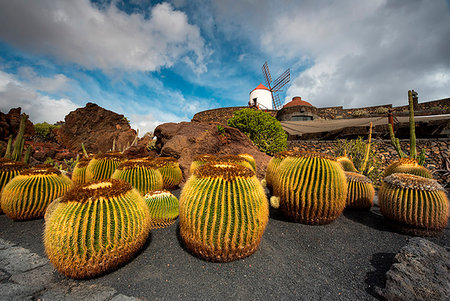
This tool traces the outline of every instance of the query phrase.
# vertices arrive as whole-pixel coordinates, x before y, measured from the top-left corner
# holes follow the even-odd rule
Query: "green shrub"
[[[389,111],[390,110],[386,107],[378,107],[373,111],[377,114],[387,114]]]
[[[34,126],[35,132],[45,138],[56,128],[60,127],[59,126],[50,124],[46,122],[42,122],[44,123],[38,123],[34,124]]]
[[[278,120],[269,114],[262,111],[251,109],[243,109],[233,113],[233,118],[228,119],[227,124],[232,127],[239,129],[242,132],[249,136],[252,142],[257,146],[259,150],[268,154],[272,154],[286,150],[287,144],[287,135]]]
[[[352,116],[357,117],[365,117],[369,116],[369,113],[365,110],[355,110],[357,111],[353,111],[352,114],[351,112]]]
[[[363,137],[358,137],[357,139],[353,139],[349,140],[345,139],[338,139],[338,143],[335,152],[336,157],[345,155],[351,157],[353,162],[356,169],[361,172],[361,168],[363,164],[364,159],[366,150],[366,141],[361,138]],[[369,153],[369,158],[364,172],[362,173],[366,176],[376,185],[380,185],[382,177],[382,170],[383,170],[381,161],[376,151],[375,143],[373,141]]]

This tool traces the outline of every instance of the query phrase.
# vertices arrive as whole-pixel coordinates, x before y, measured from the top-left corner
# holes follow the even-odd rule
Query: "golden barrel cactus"
[[[179,215],[179,202],[175,195],[165,189],[160,191],[152,191],[148,193],[144,196],[145,201],[150,210],[151,224],[151,229],[165,228],[171,225],[175,222]]]
[[[436,180],[409,174],[395,173],[383,179],[379,192],[378,197],[380,209],[387,222],[396,229],[407,234],[420,235],[436,235],[446,227],[448,220],[448,199],[445,191],[442,187]]]
[[[10,218],[16,220],[26,220],[39,218],[43,218],[48,205],[57,198],[65,194],[67,190],[71,187],[72,181],[58,170],[48,165],[39,165],[23,171],[9,182],[3,189],[1,197],[1,207],[5,214]]]
[[[44,235],[44,242],[45,250],[50,261],[60,273],[72,278],[90,278],[104,274],[117,268],[130,260],[134,255],[144,244],[149,234],[150,226],[150,218],[148,209],[143,198],[138,191],[125,181],[113,179],[108,179],[77,186],[67,192],[51,210],[46,217]]]
[[[115,179],[120,179],[124,180],[129,183],[135,188],[143,195],[153,190],[159,190],[163,188],[163,179],[161,174],[158,170],[156,165],[152,161],[144,159],[134,159],[123,162],[119,165],[111,177]]]
[[[253,170],[256,172],[256,162],[253,156],[249,154],[245,153],[241,154],[238,155],[238,156],[243,158],[248,161],[251,165]]]
[[[207,260],[219,262],[228,262],[249,256],[257,250],[269,218],[268,201],[261,185],[255,175],[254,170],[232,163],[216,163],[212,162],[197,168],[184,186],[180,198],[180,234],[188,250],[199,257]]]
[[[350,172],[345,172],[346,177],[348,185],[346,207],[350,208],[361,209],[369,209],[373,206],[373,202],[375,194],[375,191],[371,180],[367,177],[358,173]]]
[[[358,171],[355,167],[352,160],[349,157],[345,156],[341,156],[336,158],[336,161],[340,164],[344,171],[348,172],[352,172],[357,173]]]
[[[426,168],[418,163],[417,159],[407,158],[400,158],[389,165],[383,173],[383,177],[386,177],[394,173],[402,173],[411,174],[427,178],[432,178],[431,172]]]
[[[332,222],[340,216],[346,205],[347,191],[347,181],[343,170],[334,158],[325,154],[317,153],[299,153],[284,159],[278,168],[274,186],[274,195],[279,197],[279,208],[286,217],[294,221],[307,224],[324,224]]]
[[[193,174],[194,170],[198,167],[203,165],[209,162],[217,160],[217,158],[215,155],[207,154],[203,154],[195,157],[194,158],[190,166],[190,174]]]
[[[265,177],[266,185],[269,190],[272,191],[273,187],[274,180],[277,174],[276,170],[284,159],[289,156],[295,154],[295,152],[291,151],[283,151],[275,154],[270,160],[267,165]]]
[[[13,178],[17,175],[22,171],[26,169],[26,165],[22,162],[14,161],[4,158],[0,158],[0,193],[5,185]],[[2,213],[3,212],[0,205],[0,213]]]
[[[81,158],[76,164],[72,173],[72,178],[71,176],[72,182],[76,185],[78,185],[86,183],[86,169],[91,159],[92,158]]]
[[[110,178],[116,169],[120,164],[126,160],[125,156],[119,152],[107,152],[109,153],[99,154],[95,155],[90,161],[86,168],[86,174],[85,179],[86,183],[104,179]]]
[[[244,157],[237,155],[223,155],[225,156],[220,156],[216,161],[216,162],[231,163],[237,164],[251,169],[255,172],[256,172],[255,168],[253,168],[252,164],[246,159]]]
[[[162,175],[163,183],[163,189],[173,189],[177,187],[181,182],[183,177],[181,169],[180,169],[178,161],[174,158],[170,157],[158,157],[153,160],[157,168]]]

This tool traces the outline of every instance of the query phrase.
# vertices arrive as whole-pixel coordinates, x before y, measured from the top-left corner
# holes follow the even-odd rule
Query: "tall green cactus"
[[[126,160],[125,156],[119,152],[108,152],[104,154],[98,154],[92,158],[86,168],[86,175],[85,181],[90,182],[110,178],[116,169],[120,164]]]
[[[299,153],[285,158],[277,169],[277,176],[274,185],[274,196],[279,197],[279,207],[282,212],[287,218],[297,222],[308,224],[324,224],[332,222],[340,216],[346,205],[347,191],[347,181],[343,170],[335,159],[329,155],[318,153]]]
[[[3,189],[1,196],[1,207],[5,214],[10,218],[16,220],[27,220],[43,217],[47,207],[52,201],[63,195],[71,187],[72,183],[70,179],[58,170],[48,165],[39,165],[32,168],[22,171],[10,181],[6,185]]]
[[[179,202],[175,195],[165,189],[160,191],[152,191],[146,194],[144,197],[146,203],[149,208],[151,220],[151,229],[156,229],[163,228],[167,227],[171,225],[175,222],[179,215]]]
[[[175,158],[169,157],[158,157],[153,160],[157,168],[161,174],[163,179],[163,188],[170,190],[176,188],[181,182],[183,178],[183,175],[178,162]]]
[[[180,199],[180,234],[187,247],[193,254],[210,261],[226,262],[246,257],[254,253],[258,247],[269,218],[268,202],[264,191],[253,170],[233,163],[216,163],[212,162],[199,167],[195,170],[193,175],[188,180],[183,188]]]
[[[153,190],[159,190],[163,188],[163,180],[162,176],[157,167],[153,161],[142,159],[133,159],[124,162],[119,165],[115,171],[112,176],[113,179],[120,179],[124,180],[129,183],[135,188],[143,195],[144,195]]]
[[[75,187],[66,193],[59,202],[50,208],[51,212],[46,217],[44,236],[44,242],[45,250],[51,263],[55,266],[58,271],[69,277],[76,278],[89,278],[101,275],[117,268],[130,260],[134,255],[144,244],[149,234],[150,226],[150,220],[149,211],[142,196],[125,181],[113,179],[106,179]]]
[[[373,206],[373,202],[375,194],[375,191],[371,180],[365,176],[361,174],[353,172],[345,172],[346,177],[348,185],[347,193],[346,208],[365,209],[369,209]]]
[[[448,199],[445,191],[436,180],[410,174],[396,173],[383,179],[383,183],[379,191],[378,196],[380,209],[387,222],[397,230],[409,234],[425,236],[438,234],[446,227],[448,220]]]
[[[24,112],[21,116],[20,124],[19,126],[19,130],[14,141],[14,146],[12,146],[12,140],[13,142],[12,136],[10,136],[8,142],[6,151],[4,157],[8,159],[12,159],[14,161],[20,161],[22,154],[24,146],[25,140],[24,136],[26,127],[26,122],[28,118],[28,117]],[[31,154],[31,149],[30,146],[27,150],[27,154],[25,159],[25,163],[28,163],[29,157]],[[12,148],[12,152],[11,154],[11,150]]]

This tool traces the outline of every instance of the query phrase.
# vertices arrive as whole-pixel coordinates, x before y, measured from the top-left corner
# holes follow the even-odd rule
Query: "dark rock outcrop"
[[[388,300],[447,300],[450,295],[450,253],[444,248],[422,238],[411,238],[406,246],[404,246],[394,258],[394,262],[391,268],[386,274],[386,287],[378,292],[382,297]]]
[[[21,108],[19,107],[17,108],[11,108],[7,114],[0,112],[0,140],[8,140],[10,135],[13,135],[13,140],[18,133],[21,119]],[[27,119],[25,128],[25,132],[24,136],[27,138],[35,134],[33,123]]]
[[[167,123],[160,125],[155,129],[154,134],[157,138],[156,146],[161,156],[170,156],[178,159],[184,176],[184,181],[190,176],[189,171],[190,165],[194,157],[201,154],[228,155],[228,154],[235,155],[243,153],[247,153],[251,155],[255,158],[257,165],[257,175],[260,180],[264,177],[267,164],[271,157],[260,151],[257,148],[247,136],[235,128],[219,125],[217,123],[195,122],[182,122],[180,123]]]
[[[120,151],[132,143],[136,135],[136,131],[131,128],[128,121],[124,116],[105,109],[93,103],[87,103],[85,107],[71,112],[65,117],[65,122],[57,131],[57,138],[60,144],[67,148],[71,151],[78,152],[82,150],[81,145],[83,142],[87,151],[93,153],[106,152],[112,148],[114,138],[116,145],[116,149]]]

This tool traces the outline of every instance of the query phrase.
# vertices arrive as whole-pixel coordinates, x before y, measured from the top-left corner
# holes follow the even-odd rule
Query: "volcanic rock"
[[[21,108],[20,107],[16,108],[12,108],[7,114],[0,112],[0,140],[8,140],[10,135],[13,135],[13,140],[18,133],[21,119]],[[27,138],[35,134],[33,123],[28,119],[27,119],[25,128],[25,132],[24,136]]]
[[[154,134],[157,138],[156,147],[161,156],[169,156],[177,159],[183,172],[184,181],[190,176],[189,169],[194,157],[201,154],[228,155],[235,155],[245,153],[252,155],[255,159],[257,164],[257,176],[260,180],[264,177],[267,164],[271,157],[260,151],[245,134],[234,128],[215,123],[199,122],[182,122],[180,123],[167,123],[160,125],[155,129]]]
[[[406,246],[405,246],[396,254],[392,267],[386,274],[386,286],[379,294],[387,300],[447,300],[450,295],[450,253],[444,248],[422,238],[411,238]]]
[[[132,143],[136,135],[136,131],[131,128],[128,121],[124,116],[105,109],[93,103],[87,103],[85,107],[71,112],[65,117],[65,122],[57,131],[57,138],[60,143],[71,151],[78,152],[82,150],[81,146],[83,142],[87,151],[92,153],[105,152],[111,150],[115,139],[116,150],[122,150]]]

